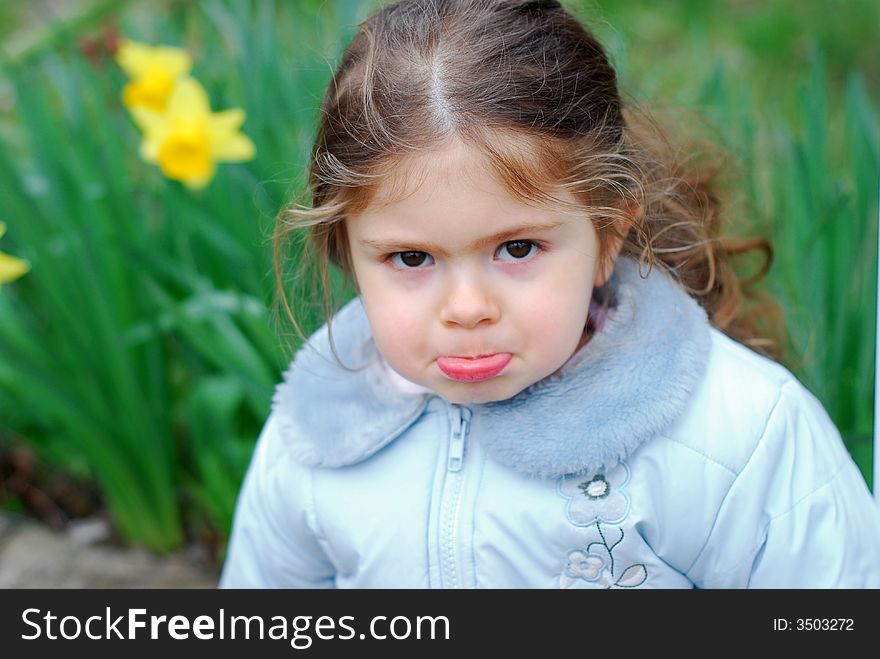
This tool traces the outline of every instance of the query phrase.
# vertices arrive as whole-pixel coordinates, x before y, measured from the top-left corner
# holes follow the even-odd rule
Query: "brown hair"
[[[478,148],[510,191],[529,203],[560,205],[558,192],[568,191],[589,214],[599,234],[600,259],[608,260],[612,241],[623,239],[621,253],[669,271],[706,310],[712,324],[733,338],[768,356],[779,357],[778,341],[761,336],[753,316],[745,312],[746,288],[767,273],[773,252],[766,239],[736,240],[721,238],[722,208],[713,189],[716,169],[680,157],[646,113],[622,108],[615,72],[598,41],[555,0],[401,0],[368,17],[346,51],[325,93],[309,171],[310,205],[293,203],[278,216],[275,233],[275,269],[281,301],[300,337],[304,338],[290,307],[285,288],[283,254],[297,230],[306,227],[305,256],[316,258],[326,317],[332,316],[329,264],[335,264],[350,283],[352,277],[345,218],[366,209],[380,185],[389,182],[405,160],[455,136]],[[760,250],[766,258],[759,272],[747,282],[738,279],[730,256]],[[771,300],[762,310],[779,323],[780,316]],[[301,258],[300,275],[312,266]]]

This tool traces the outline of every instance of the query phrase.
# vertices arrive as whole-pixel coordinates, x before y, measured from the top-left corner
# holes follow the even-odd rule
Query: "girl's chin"
[[[480,382],[458,382],[449,380],[433,388],[437,393],[449,403],[462,404],[483,404],[502,401],[513,397],[527,387],[515,387],[510,381],[504,382],[499,378]]]

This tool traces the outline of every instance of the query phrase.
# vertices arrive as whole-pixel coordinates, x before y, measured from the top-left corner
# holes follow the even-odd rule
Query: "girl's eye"
[[[530,256],[539,248],[538,244],[532,241],[524,240],[516,240],[503,243],[495,254],[502,260],[521,260]],[[503,258],[504,252],[512,258]]]
[[[397,252],[390,255],[389,260],[399,269],[420,269],[425,265],[429,265],[432,258],[428,253],[416,251],[407,251],[405,252]]]

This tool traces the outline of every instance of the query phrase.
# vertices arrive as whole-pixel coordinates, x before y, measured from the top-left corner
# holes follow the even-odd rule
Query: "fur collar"
[[[711,338],[706,313],[671,277],[656,266],[645,279],[641,277],[638,262],[622,256],[604,290],[612,307],[602,327],[556,374],[533,385],[508,400],[472,406],[471,428],[495,460],[519,471],[540,477],[595,470],[616,464],[679,417],[704,372]],[[338,354],[347,367],[365,367],[354,373],[342,369],[332,356],[326,324],[296,356],[275,393],[272,406],[283,437],[297,459],[309,466],[339,467],[363,461],[403,433],[423,413],[431,393],[405,393],[391,384],[383,370],[383,362],[370,335],[369,325],[360,298],[355,298],[336,314],[331,327]]]

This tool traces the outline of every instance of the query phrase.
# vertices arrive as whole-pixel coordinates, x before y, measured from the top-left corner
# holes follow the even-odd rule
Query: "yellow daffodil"
[[[165,111],[161,113],[137,107],[132,113],[144,135],[140,150],[141,157],[148,162],[158,164],[166,177],[181,181],[190,188],[203,188],[214,175],[216,163],[221,161],[234,162],[249,160],[255,156],[255,147],[251,140],[238,131],[246,118],[243,110],[235,108],[215,113],[211,111],[207,94],[198,82],[190,78],[183,78],[174,88]]]
[[[28,262],[0,252],[0,283],[11,282],[24,274],[31,268]],[[0,221],[0,237],[4,236],[6,229],[6,225]]]
[[[178,79],[189,72],[192,66],[192,61],[189,55],[182,49],[164,46],[154,46],[124,39],[120,43],[116,57],[118,63],[131,80],[123,89],[123,101],[130,110],[141,107],[156,111],[162,111],[165,107]]]

